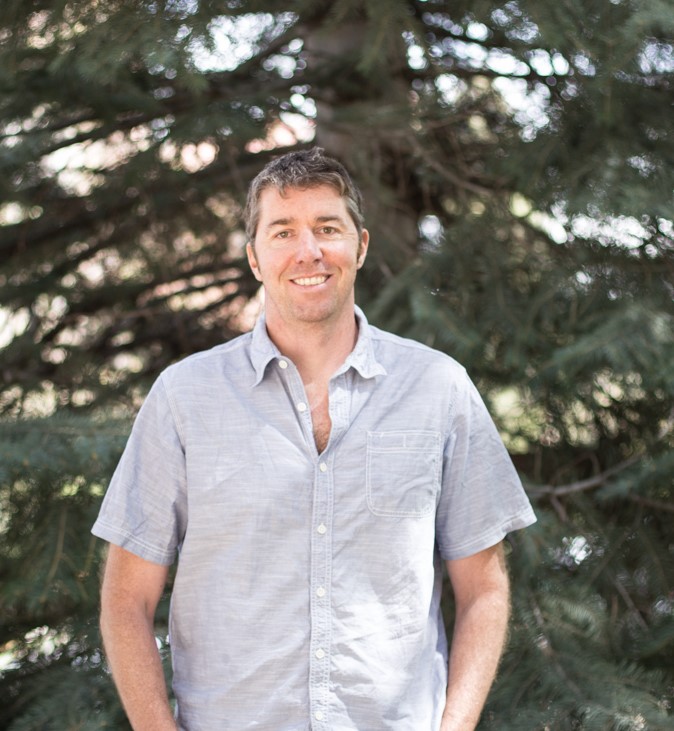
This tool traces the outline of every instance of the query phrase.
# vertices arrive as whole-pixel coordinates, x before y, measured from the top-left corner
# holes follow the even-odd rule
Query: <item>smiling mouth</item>
[[[293,282],[298,285],[303,286],[312,286],[321,284],[328,280],[328,275],[319,275],[321,276],[306,277],[294,279]]]

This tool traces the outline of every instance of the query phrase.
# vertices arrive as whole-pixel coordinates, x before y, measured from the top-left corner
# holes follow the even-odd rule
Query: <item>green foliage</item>
[[[20,681],[22,692],[20,700],[14,703],[11,710],[18,715],[16,720],[3,727],[10,731],[28,731],[39,728],[45,731],[97,731],[105,729],[119,731],[126,731],[131,729],[115,696],[115,691],[108,677],[100,671],[102,657],[98,655],[93,658],[69,658],[64,662],[53,658],[50,669],[30,677],[22,677]],[[96,641],[95,637],[84,637],[86,641]]]
[[[100,548],[87,529],[95,518],[104,486],[121,452],[129,426],[129,421],[57,415],[48,418],[0,421],[0,572],[0,647],[8,667],[0,676],[0,694],[5,702],[0,710],[0,725],[4,728],[79,728],[78,723],[86,723],[86,728],[119,728],[119,708],[116,723],[106,726],[103,719],[112,712],[114,694],[101,672],[102,660],[96,624]]]
[[[0,477],[0,698],[0,728],[124,728],[125,722],[103,664],[95,621],[101,548],[88,533],[131,421],[150,381],[169,363],[247,330],[255,313],[257,284],[245,266],[240,211],[248,181],[277,150],[318,143],[347,163],[363,189],[372,244],[357,292],[371,321],[446,351],[467,366],[491,407],[540,517],[536,526],[515,537],[511,560],[514,617],[511,642],[480,728],[520,731],[656,730],[671,727],[674,643],[674,420],[674,276],[674,122],[671,114],[674,16],[669,0],[592,2],[390,0],[280,3],[275,0],[98,2],[94,0],[5,0],[0,6]],[[164,605],[157,635],[166,633]]]

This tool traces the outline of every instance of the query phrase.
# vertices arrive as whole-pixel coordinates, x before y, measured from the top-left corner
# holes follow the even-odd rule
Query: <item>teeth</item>
[[[295,283],[302,286],[308,286],[321,284],[327,280],[327,276],[315,276],[313,277],[299,278],[294,280]]]

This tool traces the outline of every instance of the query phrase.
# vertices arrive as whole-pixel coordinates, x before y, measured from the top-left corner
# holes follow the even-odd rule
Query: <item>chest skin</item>
[[[328,443],[332,426],[329,411],[329,400],[327,386],[318,396],[318,398],[311,409],[312,424],[314,439],[318,453],[320,454],[324,452]],[[307,389],[310,401],[313,405],[312,397]]]

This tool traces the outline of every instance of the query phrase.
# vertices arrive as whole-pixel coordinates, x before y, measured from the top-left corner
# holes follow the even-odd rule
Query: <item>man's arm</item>
[[[134,731],[178,731],[169,703],[163,671],[154,633],[154,619],[156,608],[164,588],[168,571],[167,567],[149,562],[115,545],[110,544],[101,591],[101,628],[107,659],[123,704]]]
[[[509,615],[509,584],[502,543],[463,559],[447,561],[447,567],[455,598],[456,615],[449,662],[449,676],[446,705],[439,731],[472,731],[477,724],[490,688],[493,682],[506,638]]]

